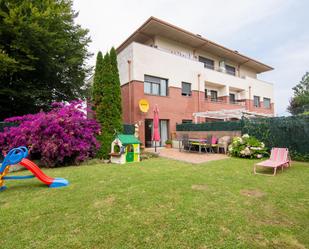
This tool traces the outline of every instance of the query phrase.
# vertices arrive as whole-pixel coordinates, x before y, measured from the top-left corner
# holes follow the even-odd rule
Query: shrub
[[[81,101],[73,101],[68,104],[60,103],[53,103],[51,111],[47,112],[40,112],[36,114],[32,114],[5,119],[6,122],[13,122],[19,124],[18,127],[5,128],[4,132],[0,133],[0,150],[7,151],[12,148],[24,145],[29,148],[31,158],[40,160],[40,164],[51,167],[70,164],[77,164],[85,160],[94,156],[99,147],[99,144],[96,139],[96,135],[100,133],[100,126],[95,120],[86,118],[85,109]]]
[[[236,157],[251,158],[261,158],[266,155],[268,155],[267,148],[266,149],[264,143],[259,141],[259,140],[252,136],[247,135],[249,134],[245,134],[241,137],[234,137],[233,140],[232,144],[229,145],[229,154]]]
[[[172,144],[172,140],[169,139],[165,141],[166,146],[167,145]]]

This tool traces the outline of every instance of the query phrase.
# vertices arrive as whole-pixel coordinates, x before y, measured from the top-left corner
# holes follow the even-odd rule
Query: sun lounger
[[[276,175],[277,168],[281,168],[283,172],[283,167],[291,166],[290,165],[291,161],[290,159],[289,152],[287,148],[272,148],[271,153],[271,155],[269,159],[265,161],[263,161],[254,165],[254,174],[259,174],[268,175],[270,174],[258,173],[256,172],[256,168],[259,167],[264,167],[273,168],[274,170],[273,176]]]

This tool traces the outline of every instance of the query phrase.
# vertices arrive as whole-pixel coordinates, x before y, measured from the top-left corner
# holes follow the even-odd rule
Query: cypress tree
[[[121,91],[119,73],[117,63],[117,56],[116,51],[114,47],[110,50],[110,52],[111,68],[113,76],[112,88],[113,96],[114,116],[114,121],[113,121],[115,129],[119,132],[122,132],[123,128],[122,121],[122,110],[121,95]]]
[[[101,145],[100,149],[96,155],[100,158],[109,158],[110,148],[111,150],[111,144],[115,136],[115,132],[122,132],[122,119],[121,96],[120,84],[119,75],[117,64],[117,58],[115,49],[112,48],[111,52],[105,54],[100,65],[100,62],[96,68],[94,79],[93,94],[94,105],[95,104],[96,117],[98,121],[101,125],[101,134],[97,137]],[[98,54],[97,61],[100,61],[101,55]]]
[[[94,78],[93,82],[92,93],[92,103],[95,110],[96,106],[100,104],[101,99],[103,95],[102,88],[103,83],[102,80],[103,61],[103,58],[102,53],[100,50],[97,55],[96,62]]]

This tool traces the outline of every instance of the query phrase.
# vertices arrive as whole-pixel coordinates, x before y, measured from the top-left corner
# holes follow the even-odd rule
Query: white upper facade
[[[168,80],[168,86],[182,88],[182,82],[191,83],[191,91],[217,90],[219,96],[229,96],[230,93],[234,93],[237,99],[253,99],[253,95],[262,98],[269,98],[273,104],[273,84],[257,79],[257,74],[267,71],[272,70],[272,68],[262,63],[213,43],[209,45],[207,41],[203,44],[197,46],[197,40],[202,39],[198,36],[193,38],[186,43],[186,39],[181,40],[186,34],[181,35],[182,30],[176,32],[175,36],[169,37],[163,35],[170,34],[169,30],[161,31],[154,31],[157,24],[150,24],[146,22],[143,26],[130,37],[117,49],[118,55],[118,64],[120,76],[120,80],[122,85],[134,80],[143,82],[145,75],[153,76],[163,78]],[[135,34],[147,24],[148,31],[139,36]],[[200,61],[206,59],[212,63],[210,67]],[[172,37],[178,38],[176,42]],[[172,30],[175,27],[168,27]],[[233,70],[228,72],[225,70]],[[151,36],[151,33],[156,34]]]

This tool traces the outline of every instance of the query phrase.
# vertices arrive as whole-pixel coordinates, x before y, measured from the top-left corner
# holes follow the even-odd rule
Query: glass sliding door
[[[168,140],[168,120],[160,120],[160,130],[161,142],[160,146],[165,146],[165,141]]]
[[[160,146],[165,146],[165,141],[168,140],[169,136],[168,129],[168,120],[162,120],[164,119],[160,120],[159,121],[159,131],[161,140],[156,144],[158,148]],[[146,119],[145,122],[145,146],[148,147],[154,147],[154,142],[152,142],[153,130],[153,120],[151,119]]]

